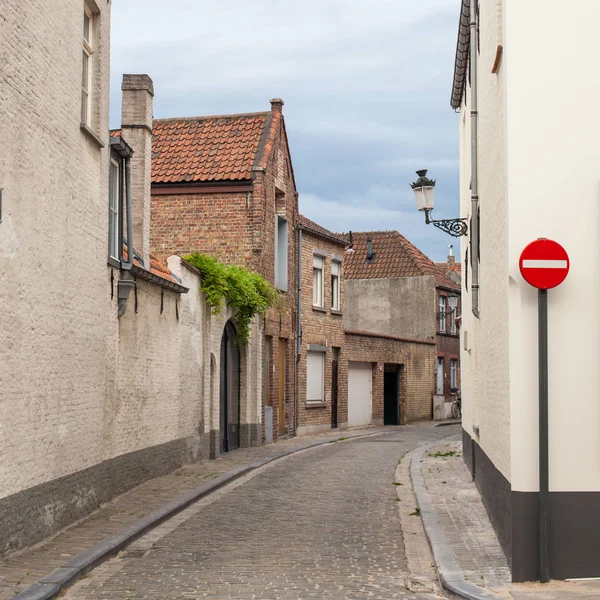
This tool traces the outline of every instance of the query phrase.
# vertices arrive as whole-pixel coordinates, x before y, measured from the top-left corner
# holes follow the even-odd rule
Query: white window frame
[[[314,254],[313,257],[313,306],[320,308],[324,308],[324,265],[325,261],[324,257]]]
[[[120,221],[119,217],[120,201],[122,195],[121,180],[121,161],[111,157],[109,177],[109,256],[115,260],[119,260],[119,246],[121,237],[120,232]]]
[[[82,35],[82,89],[81,112],[81,124],[91,129],[92,127],[92,111],[93,61],[94,47],[95,25],[95,16],[87,3],[84,3],[84,25],[87,16],[89,25],[88,40],[85,36],[85,26]]]
[[[458,386],[457,376],[458,370],[458,363],[457,359],[450,359],[450,388],[457,388]]]
[[[440,295],[438,300],[439,324],[439,330],[442,334],[446,332],[446,299],[444,295]]]
[[[306,370],[306,402],[309,404],[321,404],[325,403],[325,374],[326,352],[319,350],[308,350],[306,354],[307,367]],[[318,368],[320,371],[320,382],[311,382],[311,368],[311,363],[314,368]],[[315,367],[315,364],[318,359],[320,364]],[[317,387],[320,389],[315,393]]]
[[[332,260],[331,267],[331,285],[332,291],[331,306],[332,310],[339,311],[341,310],[341,262],[337,260]]]

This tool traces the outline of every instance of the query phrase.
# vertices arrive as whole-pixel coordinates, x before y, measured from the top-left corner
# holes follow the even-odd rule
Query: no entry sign
[[[568,254],[560,244],[550,239],[538,239],[525,247],[520,256],[519,267],[524,279],[531,285],[539,289],[551,289],[562,283],[567,276],[570,265]]]
[[[549,493],[548,394],[548,290],[561,284],[568,275],[570,264],[568,254],[562,246],[556,242],[548,239],[538,239],[525,247],[520,256],[519,267],[522,275],[527,282],[538,289],[538,344],[539,368],[539,520],[540,581],[544,583],[550,580],[549,553]]]

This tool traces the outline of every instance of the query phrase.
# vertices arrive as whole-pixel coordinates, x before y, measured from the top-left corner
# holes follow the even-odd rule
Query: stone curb
[[[435,510],[429,500],[420,468],[421,459],[426,451],[437,442],[433,442],[417,448],[412,458],[410,469],[410,473],[414,491],[426,535],[433,554],[440,579],[444,588],[456,595],[467,600],[503,600],[500,596],[495,595],[472,583],[465,580],[463,571],[458,564],[437,517]]]
[[[204,497],[248,473],[277,460],[308,449],[337,442],[341,440],[346,441],[379,435],[385,432],[377,432],[354,435],[341,435],[337,439],[317,440],[303,446],[277,452],[267,457],[247,465],[234,468],[209,482],[191,490],[168,502],[149,514],[136,520],[88,549],[81,551],[63,566],[56,569],[39,581],[11,598],[11,600],[50,600],[57,597],[68,587],[91,570],[120,552],[125,547],[149,531]]]

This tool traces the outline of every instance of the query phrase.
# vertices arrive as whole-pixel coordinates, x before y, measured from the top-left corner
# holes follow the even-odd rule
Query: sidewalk
[[[282,454],[324,443],[381,433],[384,428],[364,428],[289,439],[263,446],[242,449],[223,455],[216,459],[185,466],[166,476],[151,480],[133,489],[101,507],[89,516],[34,547],[0,561],[0,600],[6,600],[37,582],[56,569],[62,567],[79,553],[91,547],[184,494],[209,483],[228,472],[254,466],[259,462],[275,458]]]
[[[429,445],[413,455],[411,469],[413,483],[425,530],[434,554],[440,577],[444,579],[444,568],[451,587],[457,585],[464,590],[458,596],[466,598],[506,598],[518,600],[568,600],[582,598],[600,598],[600,581],[581,581],[520,584],[512,584],[509,566],[498,542],[479,493],[463,460],[460,436],[453,436]]]

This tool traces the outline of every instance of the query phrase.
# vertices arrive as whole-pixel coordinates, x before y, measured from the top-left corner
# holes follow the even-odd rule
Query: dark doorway
[[[332,353],[332,377],[331,400],[331,425],[332,429],[338,428],[338,376],[339,354],[340,349],[334,347]]]
[[[228,321],[224,329],[221,345],[220,380],[220,418],[221,440],[221,452],[227,452],[239,447],[240,399],[240,363],[239,350],[235,342],[236,330],[232,323]]]
[[[386,365],[384,368],[384,425],[400,425],[400,408],[399,385],[399,365]]]

